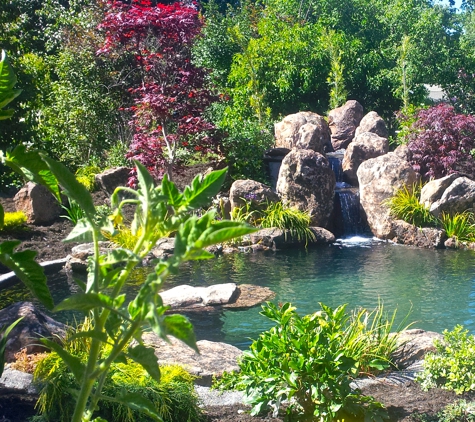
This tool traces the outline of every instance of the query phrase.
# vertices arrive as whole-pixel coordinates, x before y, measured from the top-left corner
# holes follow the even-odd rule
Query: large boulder
[[[368,160],[362,163],[357,171],[360,194],[360,203],[366,215],[368,223],[373,234],[379,238],[386,239],[392,239],[395,235],[392,225],[392,219],[390,215],[390,208],[384,203],[390,198],[400,189],[404,186],[412,187],[418,180],[418,176],[408,162],[402,159],[395,154],[390,152],[390,153],[374,158]]]
[[[445,231],[441,229],[431,228],[420,228],[413,225],[402,220],[396,220],[392,222],[392,229],[395,235],[392,240],[397,243],[414,246],[422,248],[433,249],[444,248],[447,237]]]
[[[461,176],[456,174],[453,174],[437,179],[429,181],[428,183],[424,185],[421,191],[420,197],[420,201],[425,207],[430,208],[433,203],[437,201],[441,198],[445,191],[453,182],[456,179]]]
[[[331,143],[330,129],[324,117],[312,112],[299,112],[299,113],[288,115],[282,121],[275,124],[275,129],[276,147],[291,149],[295,147],[303,149],[310,149],[317,152],[324,153],[328,152],[332,150]]]
[[[126,167],[115,167],[117,168],[107,169],[102,173],[95,175],[95,180],[98,186],[103,190],[109,194],[112,194],[117,187],[122,186],[126,186],[131,173],[130,169]]]
[[[475,181],[472,180],[466,177],[459,177],[452,182],[445,190],[441,197],[430,206],[430,212],[437,217],[440,217],[442,213],[452,214],[461,213],[465,211],[475,212]]]
[[[14,354],[25,348],[28,354],[43,352],[46,350],[38,339],[45,338],[57,341],[65,336],[66,326],[46,315],[29,302],[19,302],[0,310],[0,327],[9,325],[21,317],[23,318],[13,329],[9,334],[6,345],[5,358],[6,362],[10,362],[15,360]]]
[[[275,202],[279,202],[279,196],[268,186],[256,181],[250,180],[236,180],[232,185],[230,190],[229,197],[231,207],[231,211],[237,207],[243,207],[246,203],[250,204],[251,209],[258,209],[266,206],[267,203]]]
[[[199,377],[196,381],[196,384],[210,386],[213,378],[218,377],[222,375],[224,371],[240,370],[237,363],[239,357],[242,355],[242,351],[234,346],[228,344],[203,340],[197,342],[199,354],[189,347],[177,339],[170,337],[170,343],[163,341],[155,333],[144,333],[143,338],[144,344],[154,348],[159,364],[176,364],[183,365],[190,373]]]
[[[387,127],[385,121],[381,118],[377,112],[371,111],[363,117],[358,127],[355,132],[355,137],[362,133],[367,132],[371,132],[376,134],[384,138],[388,138],[388,132]]]
[[[239,294],[239,289],[235,283],[226,283],[224,284],[219,284],[206,287],[197,287],[186,285],[180,285],[166,291],[160,293],[163,303],[173,308],[196,307],[218,305],[223,305],[235,301]]]
[[[284,249],[293,248],[296,246],[308,246],[332,243],[335,241],[335,236],[329,231],[320,227],[310,227],[314,238],[310,240],[306,243],[305,239],[298,239],[298,237],[293,235],[287,230],[287,231],[277,228],[272,228],[262,229],[250,235],[251,242],[254,244],[259,244],[267,247],[271,249]]]
[[[359,134],[348,146],[348,147],[345,151],[342,163],[342,167],[344,180],[352,186],[357,186],[358,180],[356,173],[359,166],[365,161],[371,158],[375,158],[389,152],[389,144],[388,139],[371,132],[365,132]]]
[[[321,154],[311,150],[293,149],[284,159],[281,166],[277,183],[277,191],[283,202],[300,210],[309,212],[311,219],[311,225],[325,228],[329,225],[330,219],[333,209],[333,203],[335,184],[335,176],[326,157]]]
[[[328,114],[329,127],[331,132],[331,142],[334,150],[336,151],[343,148],[346,148],[353,139],[355,134],[356,129],[363,117],[364,113],[362,105],[354,100],[349,100],[342,106],[332,110]]]
[[[14,198],[15,207],[19,211],[23,211],[27,217],[27,223],[36,225],[49,224],[55,221],[60,216],[62,209],[58,201],[46,187],[29,181],[25,186],[21,188]]]

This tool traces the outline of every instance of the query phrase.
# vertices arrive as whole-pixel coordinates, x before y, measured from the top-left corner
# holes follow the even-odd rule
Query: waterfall
[[[359,193],[358,188],[353,187],[347,183],[343,181],[343,177],[342,162],[344,153],[341,150],[336,152],[327,154],[327,158],[334,173],[336,180],[334,206],[334,226],[333,230],[336,236],[344,236],[362,234],[366,231],[367,227],[366,223],[362,217],[360,210]]]

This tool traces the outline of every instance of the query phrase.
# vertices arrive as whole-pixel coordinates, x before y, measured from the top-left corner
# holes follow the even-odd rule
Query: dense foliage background
[[[176,139],[176,157],[171,157],[162,139],[156,140],[156,164],[186,165],[212,158],[226,160],[233,178],[263,179],[261,153],[273,144],[273,123],[287,114],[307,109],[323,115],[331,108],[351,98],[360,101],[366,112],[374,110],[384,117],[393,131],[397,128],[396,111],[422,105],[426,94],[423,83],[443,86],[456,112],[469,113],[474,112],[475,36],[474,2],[465,0],[460,9],[427,0],[244,0],[227,3],[217,0],[177,7],[197,11],[200,33],[190,26],[188,39],[194,40],[185,54],[182,41],[176,40],[171,50],[164,51],[158,28],[149,31],[147,40],[122,39],[112,50],[105,40],[118,35],[119,28],[112,29],[103,24],[114,9],[141,10],[145,16],[154,10],[156,2],[137,0],[117,2],[100,0],[6,0],[0,4],[0,47],[6,50],[16,71],[22,94],[14,104],[16,114],[9,124],[0,126],[0,150],[24,143],[45,150],[74,170],[89,165],[105,167],[126,163],[126,156],[137,157],[137,136],[147,137],[165,126],[153,117],[144,123],[137,121],[136,107],[144,104],[144,91],[139,91],[148,67],[137,56],[154,57],[154,65],[166,69],[188,67],[201,76],[199,87],[192,92],[206,93],[208,99],[195,108],[207,130],[214,128],[213,143],[207,136],[181,136],[178,121],[188,115],[165,101],[168,130]],[[168,86],[181,85],[174,72],[167,72]],[[0,184],[5,188],[13,182],[4,173]],[[137,23],[130,20],[128,30],[139,34]],[[188,127],[186,135],[200,133],[193,127]],[[96,54],[105,48],[109,54]]]

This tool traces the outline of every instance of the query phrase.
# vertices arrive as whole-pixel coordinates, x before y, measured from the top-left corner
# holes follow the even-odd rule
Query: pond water
[[[397,323],[402,323],[406,317],[408,322],[415,322],[413,327],[441,332],[460,323],[475,334],[475,255],[474,251],[425,250],[362,238],[352,238],[324,247],[314,249],[279,251],[270,253],[236,254],[222,256],[213,260],[197,262],[184,266],[180,274],[168,280],[166,289],[178,284],[187,284],[204,286],[221,283],[254,284],[270,287],[276,294],[275,303],[291,302],[302,316],[319,310],[319,302],[334,307],[346,303],[348,311],[360,307],[374,309],[381,300],[386,310],[391,313],[397,309]],[[199,318],[193,318],[198,338],[226,342],[244,349],[263,331],[272,326],[271,322],[259,315],[260,306],[246,310],[225,311]],[[67,295],[70,288],[63,280],[53,281],[56,301]],[[20,286],[8,292],[8,298],[23,294]],[[131,293],[137,286],[130,286]]]

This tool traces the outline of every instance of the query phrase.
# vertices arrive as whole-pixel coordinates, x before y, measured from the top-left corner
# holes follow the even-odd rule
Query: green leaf
[[[78,204],[88,217],[89,221],[93,221],[96,212],[92,197],[90,193],[85,186],[78,182],[75,176],[62,164],[50,158],[43,154],[41,156],[57,179],[60,185],[64,188],[69,198],[74,200]]]
[[[10,64],[5,50],[1,50],[0,69],[0,92],[7,92],[13,89],[13,87],[16,83],[17,79],[14,73],[13,69]]]
[[[101,263],[104,265],[113,265],[120,264],[124,262],[133,262],[137,263],[140,261],[140,257],[139,257],[131,251],[127,249],[119,248],[115,248],[110,251],[105,255],[101,257]]]
[[[74,228],[63,241],[66,242],[79,242],[88,243],[93,241],[93,230],[94,230],[92,226],[87,219],[83,218],[78,220]]]
[[[165,335],[170,335],[182,341],[198,353],[200,353],[196,345],[196,338],[195,334],[193,330],[193,326],[189,320],[185,316],[177,314],[165,316],[163,320],[163,326]]]
[[[157,410],[153,403],[148,399],[139,393],[129,392],[121,391],[123,392],[118,393],[115,398],[107,397],[101,395],[101,399],[123,404],[131,409],[139,411],[144,413],[150,417],[154,420],[158,422],[163,422],[163,420],[157,411]]]
[[[4,369],[5,363],[5,352],[7,341],[8,336],[12,330],[23,318],[24,317],[21,317],[5,328],[3,327],[0,328],[0,378],[2,374]]]
[[[12,270],[15,274],[27,287],[40,302],[49,310],[53,309],[54,303],[47,285],[47,281],[43,268],[34,259],[37,253],[33,251],[26,250],[21,252],[13,252],[16,247],[22,242],[18,241],[6,241],[0,244],[0,262]]]
[[[73,295],[69,297],[64,300],[54,308],[54,312],[62,311],[67,310],[75,310],[87,313],[91,310],[95,308],[105,308],[109,309],[113,311],[118,311],[114,308],[112,299],[108,296],[100,293],[79,293]]]
[[[7,151],[3,160],[4,164],[8,166],[28,180],[46,186],[60,203],[61,201],[60,189],[56,178],[49,169],[46,163],[37,151],[26,151],[26,147],[23,145],[19,145],[12,151]]]
[[[48,347],[57,353],[66,364],[78,382],[81,383],[86,369],[84,365],[83,365],[78,357],[72,355],[66,351],[58,344],[48,339],[44,338],[39,340]]]
[[[234,238],[242,236],[258,231],[258,229],[249,225],[237,222],[229,221],[221,221],[211,225],[203,232],[197,242],[196,246],[201,247],[205,247],[216,244],[225,242]]]
[[[168,180],[168,176],[165,174],[162,180],[161,189],[162,192],[165,196],[168,203],[172,206],[176,207],[180,206],[183,199],[183,195],[179,191],[174,183]]]
[[[160,382],[160,371],[158,363],[158,359],[153,348],[150,348],[143,345],[139,345],[129,349],[127,356],[133,360],[141,365],[150,375],[155,381]]]
[[[0,93],[0,108],[2,108],[15,99],[22,91],[23,90],[18,89],[17,90],[13,90],[8,92],[2,93]]]
[[[196,176],[192,182],[191,187],[186,187],[183,193],[185,206],[195,209],[209,204],[210,199],[218,193],[225,179],[227,169],[225,169],[214,171],[205,176],[203,179],[201,175]]]
[[[4,210],[2,205],[0,203],[0,228],[1,230],[4,226]]]
[[[8,119],[12,117],[14,113],[14,110],[12,109],[8,109],[6,110],[0,110],[0,120],[4,120]]]

